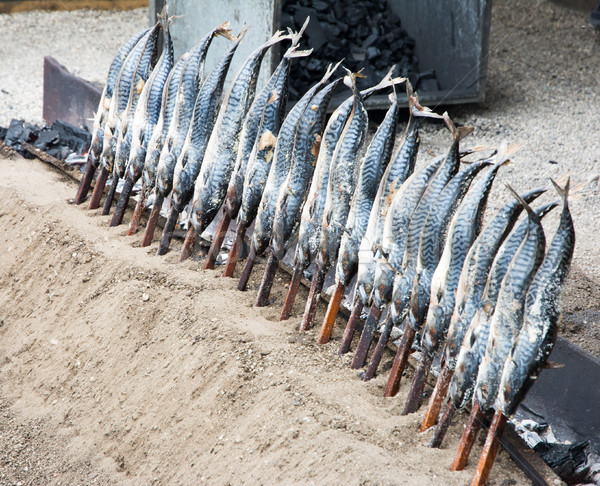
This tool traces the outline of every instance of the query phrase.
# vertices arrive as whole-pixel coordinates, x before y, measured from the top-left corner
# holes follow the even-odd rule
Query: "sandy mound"
[[[0,464],[0,483],[125,484],[159,483],[188,484],[466,484],[472,477],[474,466],[461,473],[448,472],[464,417],[450,432],[445,450],[432,450],[426,447],[430,435],[417,433],[422,413],[400,417],[407,386],[396,399],[382,399],[383,375],[365,385],[348,367],[349,357],[336,357],[337,342],[317,347],[314,333],[298,334],[299,317],[282,324],[274,320],[275,308],[257,309],[251,306],[255,292],[241,293],[234,289],[235,280],[219,278],[219,272],[202,272],[194,260],[176,265],[177,251],[158,259],[152,250],[139,249],[139,237],[125,237],[125,227],[107,229],[107,218],[67,204],[76,186],[38,162],[0,160],[3,177],[0,183],[2,247],[0,273],[0,434],[9,447]],[[528,483],[503,451],[493,471],[494,484]]]

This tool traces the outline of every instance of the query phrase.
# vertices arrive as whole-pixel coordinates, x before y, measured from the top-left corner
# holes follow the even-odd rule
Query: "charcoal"
[[[294,23],[294,19],[293,16],[287,13],[282,13],[281,20],[281,25],[284,29],[288,27],[294,29],[296,28]]]
[[[327,11],[330,7],[330,5],[325,1],[317,0],[313,0],[312,5],[313,3],[313,6],[317,11],[322,12]]]
[[[7,128],[3,127],[0,126],[0,140],[4,141],[6,134],[8,130]]]
[[[358,86],[362,89],[379,82],[393,64],[399,64],[398,75],[410,76],[412,79],[419,80],[417,61],[414,51],[415,43],[401,26],[401,20],[390,8],[385,0],[303,0],[291,2],[287,0],[282,2],[282,24],[291,23],[296,30],[303,24],[307,16],[312,17],[306,32],[306,42],[303,47],[315,49],[309,59],[299,59],[294,62],[290,79],[293,86],[292,99],[299,97],[319,79],[328,64],[337,62],[344,57],[344,66],[354,72],[362,68],[366,77],[358,80]],[[432,87],[438,81],[423,79],[424,86]]]
[[[305,31],[309,41],[309,45],[316,50],[320,49],[327,41],[327,36],[320,22],[315,18],[314,20],[311,16],[311,20],[308,25]]]

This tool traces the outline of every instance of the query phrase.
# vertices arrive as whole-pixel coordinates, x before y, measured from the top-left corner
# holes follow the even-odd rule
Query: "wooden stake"
[[[101,199],[107,179],[109,174],[106,168],[103,166],[97,179],[88,208],[89,210],[93,210],[98,208],[100,204]]]
[[[316,312],[317,303],[323,286],[325,276],[325,272],[322,271],[321,267],[318,263],[315,268],[315,273],[314,273],[302,321],[300,328],[301,331],[307,331],[311,329]]]
[[[483,414],[480,409],[478,404],[474,403],[466,426],[461,438],[455,458],[450,468],[451,471],[459,471],[465,468],[472,448],[482,424]]]
[[[393,320],[390,314],[388,312],[388,316],[385,322],[376,347],[373,354],[371,361],[363,378],[363,381],[368,381],[374,377],[377,369],[381,360],[385,347],[389,339],[390,334],[393,327]]]
[[[289,287],[288,292],[286,296],[279,320],[282,321],[289,319],[296,296],[300,286],[302,275],[302,269],[298,267],[294,267],[294,272],[293,272]]]
[[[248,281],[255,262],[256,256],[256,251],[253,245],[251,246],[250,252],[247,259],[238,284],[237,289],[241,291],[246,291]]]
[[[454,372],[445,364],[442,369],[439,375],[433,392],[430,399],[429,403],[421,428],[421,433],[432,427],[436,424],[437,418],[439,415],[442,403],[446,395]]]
[[[188,230],[186,234],[180,255],[179,260],[181,262],[187,260],[191,255],[193,251],[197,235],[197,231],[190,221]]]
[[[224,209],[223,214],[217,230],[214,236],[205,262],[203,268],[205,270],[214,269],[215,263],[218,256],[229,226],[231,219],[228,213]]]
[[[82,203],[86,198],[92,183],[96,170],[92,162],[90,155],[88,154],[85,173],[82,177],[80,185],[74,201],[77,205]]]
[[[151,244],[157,223],[160,216],[160,213],[164,199],[164,197],[156,188],[155,193],[155,199],[149,220],[148,220],[143,240],[141,246],[146,247]]]
[[[329,303],[325,318],[324,319],[318,340],[318,344],[326,344],[330,339],[333,327],[344,293],[346,286],[340,282],[338,282],[334,293]]]
[[[121,224],[125,211],[126,211],[130,196],[134,183],[133,177],[130,175],[128,175],[125,180],[122,191],[119,198],[115,211],[109,225],[111,227],[117,226]]]
[[[243,244],[243,240],[245,235],[246,229],[240,222],[237,228],[236,237],[230,250],[223,274],[224,277],[233,277],[234,272]]]
[[[418,366],[416,370],[406,403],[401,415],[405,415],[416,412],[420,405],[425,385],[434,356],[425,350],[423,350]]]
[[[145,209],[147,194],[145,184],[143,184],[133,215],[128,228],[127,235],[131,236],[137,233],[143,213]]]
[[[415,331],[409,324],[405,325],[404,333],[396,354],[384,392],[384,397],[392,397],[397,394],[402,376],[411,350],[415,335]]]
[[[381,316],[381,311],[377,305],[373,304],[371,307],[369,315],[365,323],[351,366],[352,369],[359,369],[364,365],[377,325]]]
[[[166,254],[170,245],[170,242],[179,216],[179,212],[175,207],[171,206],[171,209],[167,220],[163,229],[161,240],[160,240],[158,249],[156,254],[159,256]]]
[[[434,448],[440,448],[444,438],[446,434],[450,424],[456,410],[452,402],[452,400],[448,400],[447,406],[442,418],[439,423],[434,432],[434,434],[430,442],[429,447]]]
[[[349,351],[354,334],[360,320],[360,318],[363,308],[363,304],[361,300],[355,297],[355,303],[346,328],[343,336],[341,345],[338,354],[343,355]]]
[[[101,215],[109,215],[110,211],[114,198],[119,181],[119,177],[113,173],[113,177],[112,182],[106,197]]]
[[[500,446],[500,440],[507,422],[507,418],[501,411],[496,411],[489,429],[483,449],[479,460],[474,478],[470,486],[484,486],[486,483],[492,468]]]
[[[278,259],[273,252],[271,254],[268,261],[258,293],[255,305],[258,307],[262,307],[267,305],[274,278],[278,267]]]

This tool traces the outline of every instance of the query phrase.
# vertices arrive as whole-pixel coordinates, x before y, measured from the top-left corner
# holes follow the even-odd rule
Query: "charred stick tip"
[[[289,319],[296,296],[300,286],[302,274],[302,269],[298,267],[295,267],[289,287],[288,292],[286,296],[279,320],[282,321]]]
[[[358,298],[354,306],[349,320],[343,336],[341,345],[338,354],[342,355],[348,352],[350,348],[354,334],[358,325],[363,308],[363,303]]]
[[[258,307],[262,307],[267,305],[275,275],[277,270],[279,261],[275,254],[271,253],[268,261],[258,293],[255,305]]]

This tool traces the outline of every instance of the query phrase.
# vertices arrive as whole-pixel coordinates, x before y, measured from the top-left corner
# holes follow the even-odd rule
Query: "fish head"
[[[144,162],[146,158],[146,148],[140,145],[132,149],[130,155],[130,165],[133,169],[138,170],[144,166]],[[139,175],[138,173],[134,175]]]
[[[96,131],[95,135],[92,139],[91,144],[89,150],[89,156],[94,166],[97,166],[102,150],[102,143],[104,136],[104,130],[101,128]]]
[[[372,298],[373,296],[373,301],[380,309],[392,300],[392,292],[394,281],[395,271],[387,261],[381,258],[377,263],[375,274]]]
[[[391,300],[393,304],[391,308],[392,316],[394,318],[394,322],[399,322],[406,316],[410,299],[413,281],[403,274],[397,274],[394,278],[392,295]]]
[[[130,147],[130,140],[126,137],[121,140],[117,151],[115,155],[115,162],[117,173],[120,177],[124,177],[127,164],[129,159]]]
[[[103,149],[103,152],[101,157],[102,163],[110,174],[113,170],[115,155],[117,141],[117,137],[109,137],[108,143],[106,143]]]
[[[428,350],[434,350],[439,348],[440,340],[444,338],[442,330],[445,330],[444,322],[446,319],[446,314],[443,307],[438,304],[434,304],[429,307],[427,314],[427,318],[425,326],[425,331],[422,338],[422,345]]]

